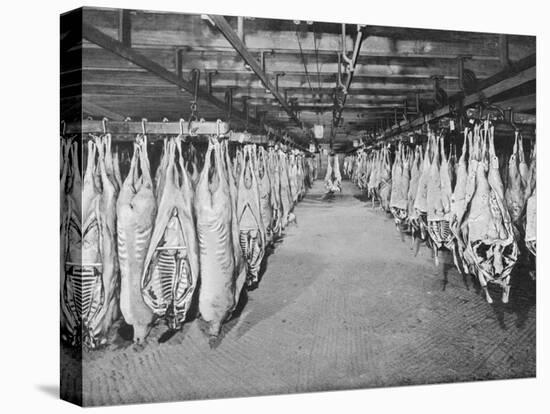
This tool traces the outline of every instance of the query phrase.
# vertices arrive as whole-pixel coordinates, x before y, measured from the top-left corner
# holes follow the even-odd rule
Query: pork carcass
[[[201,278],[199,294],[199,312],[207,327],[207,333],[214,337],[219,335],[222,324],[229,319],[238,302],[247,272],[241,272],[240,264],[236,259],[241,255],[238,240],[238,225],[235,215],[235,205],[231,195],[229,170],[231,166],[224,157],[220,143],[213,136],[209,143],[204,164],[197,187],[195,205],[197,217],[197,232],[199,244],[199,258],[201,273]]]
[[[246,268],[246,286],[251,287],[256,286],[259,280],[259,276],[260,266],[265,253],[266,241],[265,230],[261,214],[261,207],[259,186],[253,161],[253,146],[248,145],[244,147],[243,158],[243,163],[239,179],[237,209],[237,218],[239,225],[239,239],[241,248],[245,258]]]
[[[198,245],[193,211],[194,197],[192,184],[183,160],[181,145],[181,137],[170,140],[167,144],[164,163],[166,170],[163,174],[164,178],[162,182],[165,188],[160,191],[161,197],[158,201],[158,210],[150,243],[145,259],[144,272],[141,281],[141,287],[142,295],[146,303],[158,317],[164,317],[170,329],[178,329],[185,320],[192,302],[194,292],[198,283],[199,271]],[[178,153],[176,162],[176,148]]]
[[[505,205],[503,187],[499,171],[498,159],[494,149],[494,129],[486,122],[482,130],[476,129],[474,136],[473,150],[471,155],[466,190],[466,212],[460,225],[462,236],[465,242],[464,258],[470,269],[478,278],[488,302],[493,303],[487,288],[487,282],[503,286],[502,302],[507,304],[510,290],[510,275],[517,260],[518,250],[509,213]],[[489,159],[487,163],[487,154]]]
[[[133,339],[136,344],[143,344],[148,333],[154,318],[153,312],[145,302],[142,293],[141,282],[144,271],[145,259],[152,235],[157,209],[157,205],[153,187],[147,150],[147,138],[144,134],[137,137],[129,172],[124,182],[117,202],[118,238],[118,249],[121,278],[120,307],[125,322],[133,327]]]

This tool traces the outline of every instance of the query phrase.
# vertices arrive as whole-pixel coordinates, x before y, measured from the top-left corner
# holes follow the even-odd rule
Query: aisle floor
[[[426,247],[422,246],[416,258],[408,235],[403,239],[394,227],[392,219],[363,201],[357,189],[348,182],[344,182],[343,194],[329,200],[322,200],[323,182],[317,181],[307,197],[295,208],[298,223],[289,228],[270,256],[259,288],[249,293],[248,300],[241,313],[224,327],[222,337],[211,345],[195,320],[186,324],[182,331],[168,338],[165,325],[155,326],[144,349],[136,350],[129,341],[115,331],[115,343],[104,349],[83,354],[83,404],[94,405],[241,396],[490,379],[530,377],[535,375],[535,316],[536,312],[534,284],[526,273],[515,277],[508,306],[500,304],[500,289],[492,290],[495,304],[489,305],[468,278],[465,282],[452,266],[452,258],[442,253],[442,263],[436,268]]]

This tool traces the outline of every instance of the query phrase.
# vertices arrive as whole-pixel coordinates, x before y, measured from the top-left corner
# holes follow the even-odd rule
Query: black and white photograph
[[[373,411],[539,413],[545,375],[544,263],[544,214],[537,215],[537,204],[544,206],[544,160],[546,148],[544,122],[544,12],[530,3],[482,5],[392,2],[347,4],[212,2],[197,3],[103,1],[28,7],[26,23],[5,31],[18,52],[5,51],[6,82],[17,98],[5,97],[11,111],[1,121],[11,129],[4,134],[5,221],[9,227],[6,246],[4,350],[8,398],[35,410],[61,412],[87,407],[121,406],[116,410],[208,410],[215,413]],[[35,384],[22,395],[14,390],[23,381]],[[543,253],[537,256],[538,235],[542,236]]]
[[[481,33],[311,21],[86,7],[61,15],[61,188],[60,199],[61,397],[69,401],[90,406],[532,377],[536,375],[536,161],[536,37],[502,33]]]

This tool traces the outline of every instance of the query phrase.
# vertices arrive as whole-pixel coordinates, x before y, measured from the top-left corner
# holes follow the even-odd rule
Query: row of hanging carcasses
[[[243,287],[254,288],[259,281],[261,264],[268,246],[294,218],[293,207],[304,195],[313,178],[311,161],[297,150],[287,153],[278,148],[247,145],[236,149],[234,158],[230,156],[227,140],[210,139],[200,174],[196,150],[181,137],[165,139],[161,159],[155,175],[151,175],[146,136],[138,136],[134,145],[128,174],[123,181],[120,173],[118,152],[111,149],[111,135],[91,138],[85,145],[87,163],[82,177],[79,162],[79,148],[77,140],[61,139],[61,264],[61,330],[63,339],[74,346],[82,343],[91,348],[107,343],[109,328],[121,316],[133,328],[134,342],[142,344],[154,322],[164,319],[171,329],[178,329],[198,309],[208,335],[216,336],[237,306]]]
[[[392,213],[399,229],[409,231],[415,238],[424,239],[433,250],[436,263],[438,250],[444,247],[452,251],[456,267],[462,274],[471,274],[477,277],[489,303],[493,302],[487,290],[487,282],[501,285],[503,289],[502,302],[508,302],[510,286],[510,275],[521,254],[536,256],[536,150],[533,142],[528,162],[524,149],[522,137],[516,132],[513,150],[506,163],[506,157],[497,157],[494,144],[494,127],[487,121],[465,130],[462,152],[458,161],[454,150],[446,154],[444,138],[429,132],[426,145],[412,147],[402,142],[397,144],[393,164],[389,146],[347,157],[345,173],[371,198],[373,205],[377,201],[381,208]]]

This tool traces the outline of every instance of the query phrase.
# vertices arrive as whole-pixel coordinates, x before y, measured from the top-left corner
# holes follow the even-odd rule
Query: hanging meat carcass
[[[282,208],[282,216],[281,223],[282,229],[286,228],[287,224],[295,220],[295,216],[292,212],[293,205],[292,204],[292,198],[290,190],[290,182],[288,172],[288,158],[286,154],[281,150],[279,150],[279,160],[280,186],[280,192]]]
[[[537,201],[536,194],[536,150],[533,144],[532,149],[529,174],[528,178],[529,182],[528,186],[531,194],[527,200],[526,208],[525,239],[525,244],[530,253],[534,256],[536,256],[536,212],[537,207],[536,205]]]
[[[536,196],[536,187],[535,187],[530,197],[528,198],[526,210],[525,242],[526,247],[533,256],[536,256],[536,249],[537,245],[536,236],[536,205],[537,201]]]
[[[79,229],[79,220],[73,216],[69,218],[67,237],[64,244],[68,249],[65,264],[65,284],[62,297],[71,315],[70,320],[75,324],[71,329],[73,335],[77,335],[77,330],[81,330],[83,343],[92,348],[105,343],[108,331],[116,315],[118,307],[118,269],[116,259],[116,224],[115,209],[117,193],[115,185],[108,176],[105,161],[105,151],[110,145],[110,135],[101,138],[96,137],[88,142],[88,153],[86,170],[82,190],[82,227]]]
[[[432,147],[436,144],[433,143],[434,137],[431,131],[428,135],[428,140],[426,145],[420,177],[419,178],[417,192],[415,198],[414,207],[416,211],[415,214],[420,231],[420,236],[422,240],[426,240],[427,224],[427,193],[430,174],[432,153],[433,151]]]
[[[61,145],[61,159],[62,165],[60,183],[60,268],[61,326],[61,336],[64,341],[75,346],[81,342],[81,321],[80,314],[75,304],[76,294],[75,290],[76,286],[73,282],[73,278],[79,274],[73,275],[76,265],[81,269],[82,257],[82,234],[81,230],[82,210],[81,206],[82,196],[82,178],[80,174],[78,142],[62,138]]]
[[[163,182],[164,188],[160,191],[161,197],[158,201],[158,210],[151,239],[145,260],[144,271],[141,283],[142,294],[146,304],[152,309],[155,315],[165,318],[169,327],[177,330],[185,320],[193,299],[199,276],[199,269],[198,246],[193,210],[194,196],[192,184],[183,160],[180,137],[169,141],[167,145],[164,164],[166,169]],[[178,152],[177,162],[175,158],[176,148]]]
[[[503,186],[499,172],[498,160],[494,148],[494,129],[486,123],[482,131],[475,129],[473,148],[471,152],[466,190],[466,212],[460,225],[460,230],[465,244],[464,259],[471,272],[477,275],[488,302],[493,303],[487,288],[487,283],[494,283],[503,287],[502,303],[508,303],[510,288],[510,275],[517,260],[518,251],[510,216],[505,204]],[[487,163],[487,143],[489,163]]]
[[[451,211],[451,199],[452,195],[451,180],[449,176],[449,169],[444,147],[444,137],[437,137],[433,159],[430,168],[430,172],[427,189],[427,228],[431,241],[431,245],[434,250],[434,258],[437,266],[438,264],[438,249],[445,247],[452,250],[453,246],[453,234],[450,229]]]
[[[133,327],[133,339],[136,344],[142,344],[147,336],[154,318],[153,312],[145,302],[142,294],[141,283],[146,255],[148,250],[153,230],[157,208],[147,151],[147,139],[146,135],[139,135],[134,146],[134,152],[131,162],[129,173],[124,182],[117,202],[118,238],[118,249],[121,279],[120,308],[125,321]]]
[[[334,154],[327,157],[327,169],[325,177],[325,185],[327,192],[332,193],[341,192],[341,177],[338,160],[338,155]]]
[[[368,168],[369,170],[368,177],[367,191],[368,195],[371,199],[372,207],[375,205],[375,201],[378,197],[378,193],[380,180],[381,155],[381,151],[374,151],[371,156]]]
[[[512,153],[509,159],[508,166],[508,182],[505,193],[505,198],[508,210],[517,233],[519,235],[519,228],[525,204],[525,191],[524,180],[520,171],[525,169],[523,164],[520,169],[520,165],[525,163],[521,162],[523,155],[522,147],[520,152],[518,140],[519,133],[516,131],[515,136],[515,140]]]
[[[272,192],[272,184],[270,178],[268,163],[268,156],[266,151],[261,145],[258,149],[258,182],[260,197],[261,216],[266,235],[267,244],[271,242],[273,237],[273,231],[272,227],[273,221]]]
[[[244,147],[243,162],[239,179],[237,209],[237,219],[239,223],[239,239],[241,248],[245,258],[247,276],[246,277],[246,283],[248,287],[252,287],[256,286],[259,280],[259,276],[260,266],[265,253],[266,241],[266,235],[261,213],[260,192],[254,164],[254,148],[251,144]]]
[[[165,138],[163,142],[163,147],[159,165],[156,171],[154,180],[155,184],[154,189],[155,196],[158,201],[161,197],[161,193],[165,188],[165,182],[167,166],[168,159],[167,152],[168,138]]]
[[[382,155],[380,168],[379,189],[380,200],[382,209],[387,212],[390,212],[390,200],[392,184],[391,167],[391,162],[390,160],[389,149],[385,146],[382,151]]]
[[[231,166],[226,150],[222,155],[222,146],[215,138],[211,138],[206,154],[205,161],[197,187],[195,208],[197,216],[197,230],[199,245],[199,258],[201,273],[201,278],[199,294],[199,311],[202,318],[206,323],[208,335],[215,337],[219,335],[222,324],[229,319],[238,302],[246,276],[240,259],[242,255],[238,240],[238,225],[236,217],[236,201],[232,195],[230,170]]]
[[[415,147],[414,157],[411,164],[410,174],[409,189],[407,193],[407,205],[408,215],[407,219],[411,233],[413,237],[413,242],[416,238],[416,236],[420,229],[418,214],[418,210],[414,208],[415,200],[418,189],[418,185],[421,174],[421,170],[423,165],[422,149],[419,145]]]
[[[298,195],[298,200],[296,201],[301,201],[305,195],[306,191],[306,179],[304,173],[304,161],[303,157],[301,153],[297,153],[297,173]]]
[[[291,198],[293,207],[298,201],[300,191],[298,183],[298,172],[296,155],[291,152],[288,157],[288,168],[289,184]]]
[[[399,143],[392,171],[392,185],[390,201],[390,208],[393,215],[397,228],[400,229],[403,222],[407,220],[408,213],[407,206],[407,199],[410,180],[410,152],[400,143]]]
[[[281,195],[281,178],[279,158],[273,147],[270,147],[268,151],[267,166],[267,170],[271,185],[271,196],[272,218],[272,224],[273,234],[279,236],[282,234],[282,229],[283,211]]]
[[[472,149],[472,131],[467,128],[464,131],[464,137],[461,155],[456,167],[456,181],[453,193],[451,197],[451,204],[450,227],[455,240],[455,246],[453,250],[453,257],[456,268],[461,272],[465,273],[469,273],[468,266],[463,265],[464,262],[463,253],[466,247],[465,243],[460,232],[460,225],[466,212],[466,192],[468,180],[468,166],[466,161],[467,155],[467,143],[470,142],[470,152]],[[480,125],[473,127],[477,129],[480,128]]]

